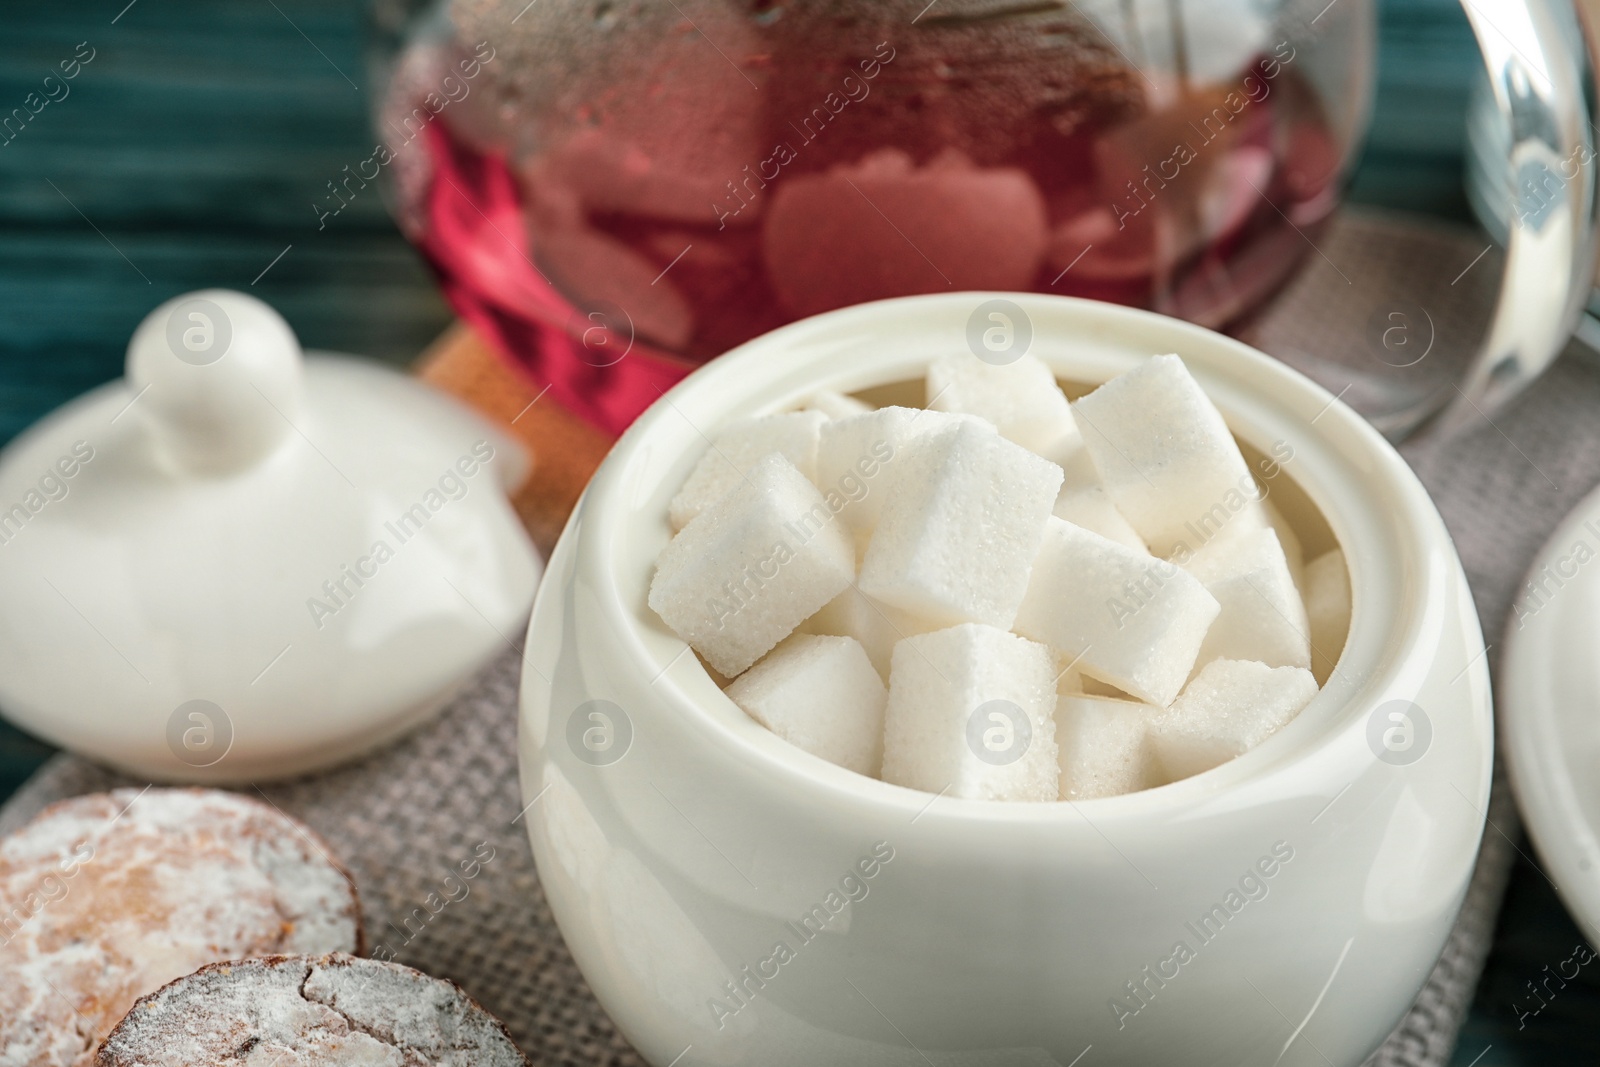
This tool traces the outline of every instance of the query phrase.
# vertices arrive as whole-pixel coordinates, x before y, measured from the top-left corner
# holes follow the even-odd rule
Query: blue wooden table
[[[84,389],[120,375],[126,338],[147,310],[173,294],[210,285],[249,289],[280,308],[306,344],[406,362],[443,328],[449,317],[422,264],[396,231],[375,186],[319,231],[315,209],[327,183],[370,152],[369,118],[377,103],[369,69],[371,40],[394,30],[409,0],[382,0],[371,10],[353,0],[70,0],[9,11],[0,38],[0,117],[24,102],[62,62],[91,55],[54,99],[0,144],[0,442]],[[1387,0],[1382,9],[1379,95],[1372,134],[1351,191],[1355,201],[1468,221],[1460,180],[1466,89],[1478,60],[1457,0]],[[1514,876],[1491,962],[1454,1061],[1458,1067],[1600,1063],[1600,967],[1585,968],[1537,1018],[1517,1019],[1531,983],[1568,956],[1580,937],[1541,875],[1524,862]],[[0,724],[0,798],[10,794],[51,751],[48,747]]]

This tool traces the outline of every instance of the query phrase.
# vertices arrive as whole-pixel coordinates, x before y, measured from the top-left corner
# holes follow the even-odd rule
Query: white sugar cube
[[[1255,502],[1258,489],[1224,419],[1176,355],[1155,356],[1075,402],[1074,409],[1086,448],[1110,497],[1156,555],[1166,556],[1181,542],[1198,547],[1189,527],[1220,525]]]
[[[858,584],[863,592],[920,617],[949,624],[971,621],[1009,629],[1027,588],[1030,569],[1063,476],[1060,467],[970,422],[963,422],[913,444],[892,486],[864,559]]]
[[[992,364],[966,352],[937,359],[930,364],[926,378],[927,406],[934,410],[974,414],[993,424],[1001,435],[1047,459],[1063,465],[1083,446],[1067,400],[1046,363],[1028,354],[1006,364]]]
[[[861,645],[850,637],[795,634],[786,639],[726,688],[729,698],[759,723],[796,746],[833,763],[865,775],[876,776],[881,765],[884,712],[888,692]]]
[[[1049,649],[1000,629],[977,624],[966,624],[902,640],[894,649],[885,721],[883,781],[935,793],[973,799],[1052,801],[1058,798],[1059,771],[1053,721],[1056,671]]]
[[[1219,541],[1236,540],[1254,532],[1273,529],[1263,502],[1246,492],[1231,497],[1199,519],[1186,522],[1180,535],[1162,556],[1181,565],[1201,550]]]
[[[1096,696],[1124,700],[1133,699],[1120,690],[1083,673],[1074,661],[1075,658],[1057,654],[1058,672],[1057,690],[1059,695]]]
[[[922,436],[947,428],[953,423],[950,415],[903,407],[889,406],[865,413],[838,418],[825,423],[819,434],[814,482],[823,493],[840,504],[840,520],[854,530],[870,530],[876,526],[893,484],[899,479],[913,442]]]
[[[1305,569],[1306,610],[1308,616],[1312,649],[1313,672],[1319,682],[1325,682],[1336,664],[1345,644],[1351,616],[1351,590],[1349,574],[1343,552],[1335,548],[1313,560]]]
[[[1103,488],[1099,474],[1086,448],[1079,448],[1063,466],[1064,477],[1062,490],[1096,487]]]
[[[1087,675],[1080,675],[1079,692],[1085,695],[1105,697],[1113,699],[1129,700],[1133,699],[1130,695],[1112,685],[1100,681]]]
[[[649,606],[722,675],[737,676],[852,582],[855,558],[854,545],[819,492],[791,462],[775,452],[758,462],[732,490],[683,528],[660,554],[648,598]]]
[[[1052,510],[1055,516],[1142,553],[1149,552],[1146,544],[1129,522],[1117,509],[1106,492],[1098,485],[1073,487],[1064,485]]]
[[[1150,724],[1160,710],[1138,702],[1083,695],[1059,695],[1055,718],[1061,776],[1059,796],[1067,801],[1121,795],[1162,784],[1162,776],[1149,735]]]
[[[745,420],[732,424],[712,438],[709,446],[669,505],[669,520],[674,530],[681,528],[738,484],[751,467],[769,453],[777,452],[785,456],[808,479],[814,477],[820,428],[829,418],[819,410],[773,414]]]
[[[1159,707],[1172,703],[1190,672],[1207,630],[1221,607],[1195,578],[1176,565],[1151,557],[1052,516],[1033,566],[1028,592],[1015,618],[1015,631],[1076,659],[1082,672]]]
[[[828,390],[824,390],[813,394],[801,405],[803,410],[823,412],[830,419],[840,419],[873,411],[872,406],[852,396]]]
[[[1268,527],[1216,538],[1187,560],[1183,567],[1201,582],[1222,607],[1208,632],[1196,660],[1200,665],[1216,659],[1256,660],[1273,667],[1311,667],[1311,654],[1306,613],[1275,530]]]
[[[1261,500],[1262,511],[1267,523],[1276,533],[1290,572],[1295,581],[1297,589],[1304,591],[1304,556],[1302,546],[1298,535],[1282,511],[1269,496]]]
[[[1079,695],[1085,693],[1084,685],[1087,680],[1079,668],[1077,658],[1052,650],[1053,659],[1056,671],[1056,684],[1058,695]]]
[[[904,638],[943,628],[945,624],[922,618],[869,596],[852,584],[810,618],[802,627],[805,632],[817,634],[850,636],[861,644],[874,667],[884,679],[888,679],[893,646]]]
[[[946,624],[921,618],[868,596],[852,584],[800,626],[800,630],[807,633],[853,637],[863,646],[869,658],[886,683],[889,676],[891,655],[894,644],[906,637],[943,628]],[[856,536],[858,567],[870,541],[870,534],[860,531]]]
[[[1292,667],[1271,667],[1255,661],[1213,660],[1200,671],[1170,708],[1158,714],[1151,723],[1151,738],[1165,774],[1173,781],[1206,771],[1253,748],[1295,717],[1317,693],[1317,683],[1309,671]]]

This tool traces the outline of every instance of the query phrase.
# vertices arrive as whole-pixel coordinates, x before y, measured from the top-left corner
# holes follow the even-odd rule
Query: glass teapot
[[[1600,348],[1600,296],[1596,295],[1596,154],[1594,58],[1600,45],[1596,21],[1600,8],[1593,0],[1546,0],[1497,4],[1462,0],[1486,63],[1474,90],[1468,128],[1469,155],[1466,188],[1476,214],[1508,255],[1493,324],[1474,362],[1455,409],[1464,416],[1471,405],[1492,410],[1519,392],[1556,358],[1575,329],[1591,348]]]
[[[1295,274],[1339,202],[1342,180],[1365,131],[1373,81],[1373,0],[501,0],[452,0],[420,22],[393,70],[381,118],[402,228],[432,262],[456,310],[572,409],[614,433],[696,364],[792,319],[864,300],[949,289],[1032,290],[1120,301],[1223,329],[1242,320]],[[1560,350],[1592,279],[1593,174],[1586,167],[1552,185],[1543,204],[1513,226],[1499,314],[1460,389],[1466,403],[1493,404],[1517,390]],[[1572,14],[1562,0],[1465,0],[1514,139],[1512,158],[1531,181],[1592,149]],[[1396,386],[1388,421],[1407,430],[1455,395]]]

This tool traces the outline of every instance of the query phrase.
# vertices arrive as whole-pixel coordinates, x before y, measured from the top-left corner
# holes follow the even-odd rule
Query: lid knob
[[[159,458],[183,473],[222,474],[250,467],[270,454],[292,431],[302,409],[302,354],[293,330],[274,309],[250,295],[215,288],[186,294],[162,304],[144,319],[129,342],[126,377],[139,402],[134,406],[151,432]]]

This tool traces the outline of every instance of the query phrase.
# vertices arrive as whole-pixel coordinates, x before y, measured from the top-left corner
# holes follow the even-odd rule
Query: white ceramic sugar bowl
[[[322,353],[306,359],[285,320],[254,297],[214,289],[175,298],[150,313],[130,341],[126,378],[100,387],[46,417],[0,452],[0,713],[57,744],[137,775],[163,780],[245,782],[306,772],[353,757],[394,737],[423,720],[521,628],[542,566],[504,494],[527,470],[521,449],[464,406],[403,375],[369,362]]]
[[[1434,964],[1465,893],[1484,822],[1492,758],[1490,692],[1481,636],[1461,566],[1434,506],[1401,458],[1357,415],[1293,371],[1236,341],[1178,321],[1109,305],[1035,295],[947,294],[864,305],[800,322],[754,341],[695,373],[641,418],[609,455],[560,542],[534,612],[523,684],[521,750],[526,817],[545,892],[573,954],[602,1004],[651,1063],[664,1065],[967,1064],[1358,1064],[1392,1030]],[[1294,722],[1244,757],[1196,777],[1144,793],[1074,804],[1002,804],[939,798],[855,775],[793,748],[742,714],[644,602],[655,558],[669,537],[665,506],[716,429],[735,417],[785,409],[822,387],[852,392],[919,380],[929,357],[978,343],[993,322],[1003,343],[1027,344],[1066,381],[1099,383],[1153,353],[1180,352],[1242,440],[1272,490],[1314,551],[1340,544],[1351,562],[1353,626],[1334,677]]]

